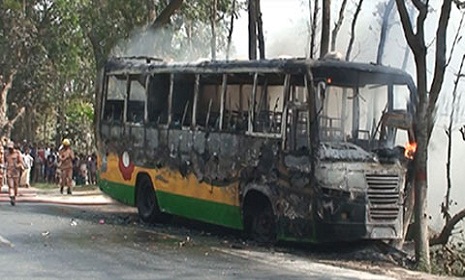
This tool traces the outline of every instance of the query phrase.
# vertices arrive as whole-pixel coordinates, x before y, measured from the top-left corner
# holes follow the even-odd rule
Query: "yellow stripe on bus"
[[[129,180],[125,180],[119,168],[119,160],[118,156],[112,154],[107,156],[107,168],[105,172],[100,171],[100,178],[106,180],[134,187],[136,183],[137,174],[141,172],[149,174],[156,189],[168,193],[190,197],[234,206],[239,206],[238,188],[236,183],[225,186],[217,187],[204,182],[199,183],[195,175],[191,173],[187,177],[183,177],[179,172],[167,168],[157,169],[152,169],[135,166],[134,171],[133,171]]]

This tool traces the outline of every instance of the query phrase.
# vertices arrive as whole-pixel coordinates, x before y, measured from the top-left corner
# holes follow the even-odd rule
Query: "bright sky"
[[[305,56],[308,51],[308,27],[309,13],[308,0],[261,0],[262,19],[263,19],[266,53],[266,57],[287,56]],[[236,56],[238,58],[244,59],[248,58],[248,21],[247,12],[243,12],[235,25],[233,40],[235,42]],[[345,19],[346,23],[339,33],[338,49],[345,50],[347,42],[344,38],[348,38],[348,23],[351,19],[351,15],[346,15]],[[378,1],[365,1],[362,9],[363,13],[371,16]],[[359,36],[363,38],[363,32],[368,30],[362,23],[367,20],[360,16],[360,26],[357,31]],[[354,4],[349,1],[347,13],[354,13]],[[338,0],[334,0],[331,6],[336,7]],[[338,12],[333,10],[333,22]],[[374,21],[371,17],[369,20]]]
[[[285,35],[295,36],[295,28],[298,26],[305,27],[306,21],[308,17],[308,4],[305,4],[303,0],[261,0],[262,18],[264,27],[265,45],[268,53],[271,45],[276,45],[277,42],[281,42],[284,46],[289,44],[280,38]],[[248,59],[248,21],[247,12],[243,12],[236,24],[233,37],[235,44],[237,58]],[[303,40],[299,42],[303,44],[297,48],[302,52],[301,56],[305,55],[304,50],[307,38],[308,37],[305,29],[301,28],[297,32],[301,33],[299,37]],[[285,55],[283,53],[278,55]]]

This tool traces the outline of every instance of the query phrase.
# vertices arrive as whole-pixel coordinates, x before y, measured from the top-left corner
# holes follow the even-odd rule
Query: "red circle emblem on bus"
[[[119,169],[125,181],[126,180],[130,180],[132,176],[132,174],[134,170],[134,164],[130,159],[128,152],[127,153],[126,151],[122,153],[119,158]]]

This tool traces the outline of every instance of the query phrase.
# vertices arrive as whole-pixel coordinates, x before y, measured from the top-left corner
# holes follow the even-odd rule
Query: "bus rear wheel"
[[[147,223],[166,222],[167,220],[167,215],[162,213],[159,208],[155,191],[153,186],[150,180],[147,176],[143,176],[137,181],[136,190],[136,204],[138,211],[139,216],[142,221]]]
[[[274,213],[271,205],[268,200],[260,200],[255,203],[251,202],[246,209],[245,222],[246,231],[249,237],[257,242],[265,244],[274,244],[276,241],[276,222]]]

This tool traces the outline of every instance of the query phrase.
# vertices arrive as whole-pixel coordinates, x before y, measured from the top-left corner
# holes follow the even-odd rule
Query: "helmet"
[[[62,142],[62,145],[65,146],[70,146],[70,140],[65,138]]]

